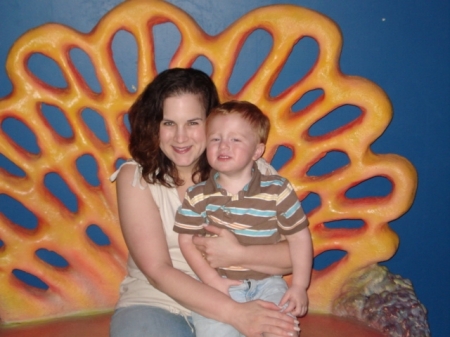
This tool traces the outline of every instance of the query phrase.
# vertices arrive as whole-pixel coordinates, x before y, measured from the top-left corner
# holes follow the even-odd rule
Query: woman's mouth
[[[178,147],[172,146],[172,147],[174,151],[175,152],[179,154],[184,154],[188,152],[191,148],[191,146],[182,147]]]

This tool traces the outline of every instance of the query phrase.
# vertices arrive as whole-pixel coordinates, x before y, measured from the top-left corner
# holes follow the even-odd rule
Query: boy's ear
[[[255,152],[252,158],[255,161],[260,158],[263,154],[265,150],[265,144],[263,143],[258,143]]]

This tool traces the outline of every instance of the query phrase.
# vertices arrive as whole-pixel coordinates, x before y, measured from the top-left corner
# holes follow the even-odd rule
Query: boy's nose
[[[221,140],[219,146],[221,148],[225,148],[229,146],[228,141],[224,140]]]

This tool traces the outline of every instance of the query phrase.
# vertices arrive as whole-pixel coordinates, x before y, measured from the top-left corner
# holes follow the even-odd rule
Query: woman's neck
[[[183,185],[176,187],[180,200],[183,201],[185,194],[186,190],[193,185],[194,185],[194,183],[192,179],[192,172],[190,171],[180,169],[178,170],[179,176],[179,178],[183,180]]]

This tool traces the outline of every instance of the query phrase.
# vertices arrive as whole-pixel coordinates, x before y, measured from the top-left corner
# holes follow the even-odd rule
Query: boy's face
[[[220,115],[216,116],[210,121],[207,131],[207,158],[209,163],[213,168],[222,173],[231,176],[237,176],[242,173],[250,172],[253,162],[259,158],[263,154],[265,146],[257,139],[256,131],[252,129],[250,123],[237,114],[231,114],[227,115]]]

